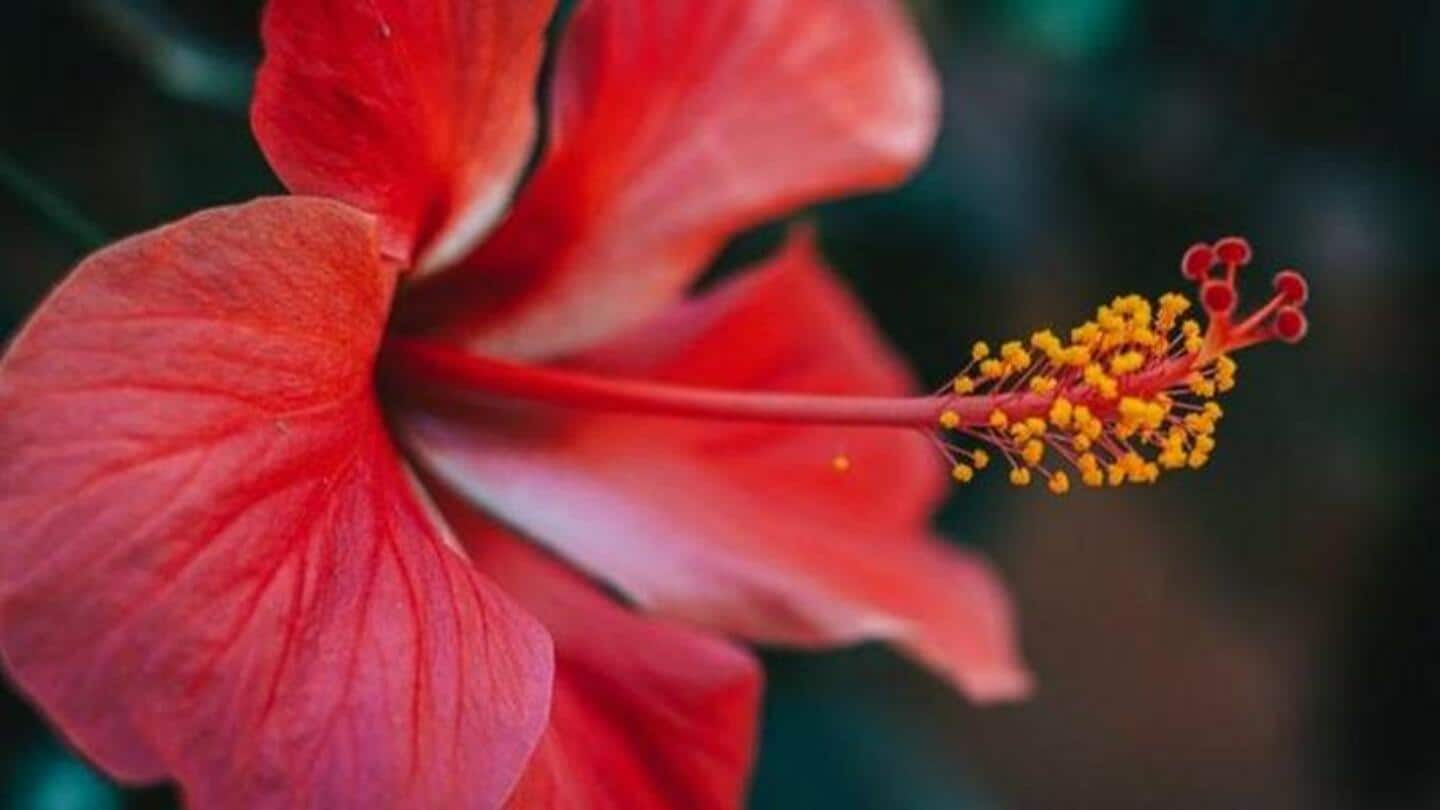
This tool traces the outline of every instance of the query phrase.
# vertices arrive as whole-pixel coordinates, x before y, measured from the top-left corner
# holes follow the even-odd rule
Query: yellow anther
[[[1097,457],[1092,453],[1085,452],[1078,457],[1076,463],[1077,468],[1083,472],[1087,472],[1100,469],[1100,465]]]
[[[974,392],[976,385],[974,380],[967,376],[959,376],[954,381],[952,387],[955,393],[959,395],[966,395]]]
[[[1201,372],[1194,372],[1186,378],[1186,383],[1192,393],[1201,397],[1210,398],[1214,396],[1216,392],[1216,387],[1213,381],[1209,380]]]
[[[1193,469],[1199,469],[1207,464],[1210,455],[1193,450],[1188,459],[1188,465]]]
[[[1100,326],[1092,320],[1087,322],[1071,330],[1071,342],[1077,344],[1081,347],[1088,347],[1099,341],[1101,334]]]
[[[1110,308],[1101,306],[1097,311],[1096,322],[1100,330],[1107,333],[1115,334],[1123,331],[1126,325],[1124,318]]]
[[[1073,439],[1073,445],[1076,450],[1083,452],[1089,450],[1092,445],[1092,438],[1082,433],[1076,435]]]
[[[1031,379],[1028,385],[1031,391],[1040,395],[1047,395],[1053,392],[1058,386],[1058,382],[1053,378],[1042,375],[1037,375]]]
[[[1016,486],[1028,486],[1031,482],[1031,474],[1029,468],[1015,468],[1010,471],[1009,479],[1012,484]]]
[[[1136,372],[1145,366],[1145,356],[1138,352],[1121,352],[1110,360],[1110,374],[1115,375],[1125,375]]]
[[[981,375],[989,379],[1000,379],[1007,375],[1008,371],[1005,364],[998,360],[992,358],[982,361],[980,365],[980,369]]]
[[[1133,397],[1125,397],[1120,400],[1118,408],[1119,412],[1124,418],[1138,420],[1143,418],[1147,411],[1147,403],[1143,400]]]
[[[1117,487],[1124,483],[1126,479],[1126,472],[1123,466],[1119,464],[1110,464],[1107,469],[1106,473],[1108,486]]]
[[[1061,340],[1049,329],[1036,332],[1032,334],[1030,341],[1031,346],[1037,350],[1046,353],[1049,357],[1062,348]]]
[[[973,345],[971,353],[972,359],[977,362],[986,359],[990,354],[990,349],[987,343],[983,341],[978,341]]]
[[[847,473],[852,467],[852,462],[848,456],[841,454],[833,457],[831,463],[832,469],[838,473]]]
[[[1196,437],[1194,444],[1195,451],[1205,454],[1212,453],[1216,446],[1216,441],[1212,435],[1201,435]]]
[[[1205,403],[1203,413],[1211,419],[1217,421],[1224,416],[1223,409],[1219,403],[1210,401]]]
[[[1182,323],[1181,332],[1184,339],[1184,347],[1187,353],[1192,354],[1198,354],[1202,349],[1204,344],[1204,340],[1202,336],[1200,324],[1193,320],[1187,320]]]
[[[1068,347],[1064,351],[1064,363],[1069,366],[1079,368],[1088,365],[1092,359],[1092,351],[1090,347],[1077,345]]]
[[[1070,482],[1067,474],[1063,471],[1059,471],[1050,476],[1048,486],[1051,492],[1057,495],[1062,495],[1068,492],[1070,488]]]
[[[1179,317],[1189,310],[1191,303],[1185,296],[1174,293],[1166,293],[1159,298],[1159,313],[1157,325],[1161,332],[1167,332],[1173,328]]]
[[[939,419],[939,423],[944,429],[952,430],[958,427],[961,421],[960,415],[956,411],[947,409],[940,414]]]
[[[1009,423],[1007,415],[999,409],[995,409],[990,414],[988,420],[989,425],[996,429],[1005,429]]]
[[[1046,421],[1037,417],[1030,417],[1025,420],[1025,424],[1030,433],[1035,436],[1043,436],[1047,431],[1047,425]]]
[[[1010,341],[1001,346],[1000,355],[1006,365],[1015,370],[1024,370],[1031,365],[1032,358],[1019,341]]]
[[[990,458],[984,450],[975,450],[971,455],[971,460],[973,467],[977,470],[983,470],[988,466]]]
[[[1030,439],[1032,435],[1031,428],[1023,421],[1012,424],[1009,430],[1010,434],[1018,445]]]
[[[1105,476],[1103,472],[1098,469],[1081,471],[1081,481],[1088,487],[1097,487],[1102,486],[1105,480]]]
[[[1071,426],[1074,410],[1072,404],[1063,397],[1059,397],[1052,404],[1048,414],[1050,423],[1060,429],[1067,429]]]
[[[1198,435],[1207,435],[1213,433],[1215,429],[1214,420],[1208,414],[1202,413],[1193,413],[1185,416],[1183,422],[1185,427],[1190,433]]]
[[[1158,456],[1158,460],[1159,464],[1167,469],[1178,469],[1186,466],[1187,455],[1183,449],[1177,448],[1168,448]]]
[[[1023,447],[1020,454],[1022,459],[1030,466],[1038,465],[1043,460],[1045,449],[1045,445],[1037,439],[1030,439]]]
[[[962,463],[963,464],[956,464],[952,469],[952,478],[957,482],[963,484],[968,483],[974,479],[975,471],[972,467]]]

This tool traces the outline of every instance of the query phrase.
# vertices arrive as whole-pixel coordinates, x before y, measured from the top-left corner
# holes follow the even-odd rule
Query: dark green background
[[[1038,0],[913,3],[945,78],[948,121],[936,155],[919,179],[898,193],[823,207],[817,216],[828,252],[928,380],[944,380],[973,338],[998,339],[1073,321],[1118,291],[1156,294],[1176,286],[1175,261],[1188,243],[1239,231],[1253,238],[1262,266],[1299,265],[1313,278],[1312,338],[1297,349],[1271,348],[1245,356],[1215,460],[1205,474],[1170,477],[1158,487],[1050,498],[987,481],[957,495],[941,519],[952,537],[991,551],[1015,590],[1041,692],[1024,707],[975,710],[928,676],[875,647],[824,656],[767,655],[770,680],[754,804],[760,807],[1400,808],[1440,806],[1440,596],[1440,548],[1433,539],[1431,349],[1440,139],[1440,5],[1430,2]],[[250,137],[244,116],[259,0],[7,0],[0,28],[0,153],[9,182],[0,195],[0,335],[12,328],[81,254],[84,226],[37,213],[40,190],[16,191],[16,167],[114,237],[151,227],[195,209],[279,190]],[[68,756],[31,711],[8,693],[0,700],[0,808],[168,807],[168,791],[118,792]],[[741,241],[724,262],[732,266],[774,244],[773,227]]]

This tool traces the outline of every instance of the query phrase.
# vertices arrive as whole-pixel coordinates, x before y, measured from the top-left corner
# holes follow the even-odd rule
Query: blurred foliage
[[[954,498],[941,523],[959,541],[986,547],[1012,581],[1042,692],[1025,707],[977,710],[890,654],[872,647],[828,656],[771,654],[757,807],[1427,807],[1439,805],[1440,568],[1427,489],[1436,448],[1426,413],[1429,345],[1440,151],[1440,6],[1420,0],[1355,5],[1308,0],[1218,0],[1193,4],[1126,0],[914,0],[945,82],[948,118],[933,162],[901,192],[821,207],[823,246],[927,380],[945,379],[967,342],[1071,323],[1117,292],[1159,293],[1175,285],[1174,263],[1187,243],[1239,231],[1255,241],[1263,266],[1301,265],[1314,279],[1313,336],[1303,347],[1242,357],[1242,378],[1213,468],[1143,492],[1046,499],[986,481]],[[137,232],[201,207],[277,191],[242,117],[257,47],[257,0],[17,0],[0,32],[0,148],[6,191],[0,198],[0,329],[17,323],[83,250],[90,237],[64,212],[77,211],[110,234]],[[0,801],[13,808],[167,807],[174,799],[166,789],[118,793],[77,764],[16,697],[5,698]],[[775,242],[774,227],[737,242],[726,264],[752,261]]]

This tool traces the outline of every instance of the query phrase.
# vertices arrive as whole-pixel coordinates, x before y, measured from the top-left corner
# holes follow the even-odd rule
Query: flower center
[[[1308,325],[1302,309],[1309,292],[1304,278],[1290,269],[1274,276],[1274,297],[1243,320],[1236,320],[1238,270],[1252,260],[1249,244],[1234,237],[1190,248],[1182,260],[1182,274],[1194,283],[1209,325],[1182,319],[1193,305],[1179,294],[1163,294],[1154,304],[1134,294],[1117,298],[1063,338],[1046,329],[993,350],[984,342],[974,344],[970,361],[944,388],[929,396],[888,398],[731,391],[652,383],[521,364],[467,353],[443,344],[399,336],[387,341],[380,360],[382,378],[403,384],[404,390],[539,403],[579,409],[701,419],[911,429],[930,434],[957,482],[968,483],[996,452],[1009,463],[1011,482],[1023,486],[1042,476],[1057,495],[1069,491],[1071,471],[1087,486],[1155,482],[1163,470],[1202,467],[1215,449],[1215,427],[1224,413],[1214,398],[1234,388],[1237,366],[1230,353],[1274,339],[1292,344],[1303,339]],[[820,459],[841,475],[864,460]]]

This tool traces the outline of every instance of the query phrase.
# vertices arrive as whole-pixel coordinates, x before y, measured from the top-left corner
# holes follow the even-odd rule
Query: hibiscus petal
[[[926,526],[944,471],[924,438],[911,431],[753,425],[595,413],[498,403],[403,409],[397,423],[423,463],[472,501],[619,588],[647,607],[761,641],[817,646],[877,637],[895,640],[980,701],[1023,695],[1029,683],[1015,651],[1010,606],[986,564],[931,538]],[[889,395],[908,389],[907,378],[853,301],[821,265],[803,237],[769,266],[575,363],[587,369],[725,388]],[[830,460],[841,452],[853,461],[849,473],[835,473]]]
[[[736,808],[741,805],[751,766],[761,680],[759,667],[749,654],[733,645],[662,620],[646,618],[624,608],[562,564],[452,497],[440,496],[439,504],[477,565],[547,627],[555,643],[556,673],[549,727],[509,803],[514,808],[547,808],[651,810]]]
[[[427,507],[392,447],[371,393],[372,362],[395,280],[379,263],[373,219],[338,203],[291,198],[211,211],[113,246],[84,262],[29,323],[0,365],[0,645],[10,674],[80,748],[120,778],[142,780],[171,775],[198,807],[497,806],[513,785],[545,724],[552,663],[544,630],[477,573]]]
[[[486,353],[538,358],[580,348],[651,316],[680,295],[729,237],[744,228],[824,197],[896,184],[924,158],[938,121],[938,83],[899,5],[891,0],[760,0],[726,3],[709,0],[587,0],[571,22],[558,59],[552,103],[553,132],[547,152],[512,213],[475,255],[410,291],[401,307],[407,328],[436,331]]]
[[[431,269],[460,257],[490,228],[506,206],[530,153],[536,132],[535,84],[543,49],[543,37],[555,0],[269,0],[262,32],[267,56],[258,75],[252,121],[257,138],[275,171],[293,192],[337,198],[381,216],[385,250],[393,259]]]

